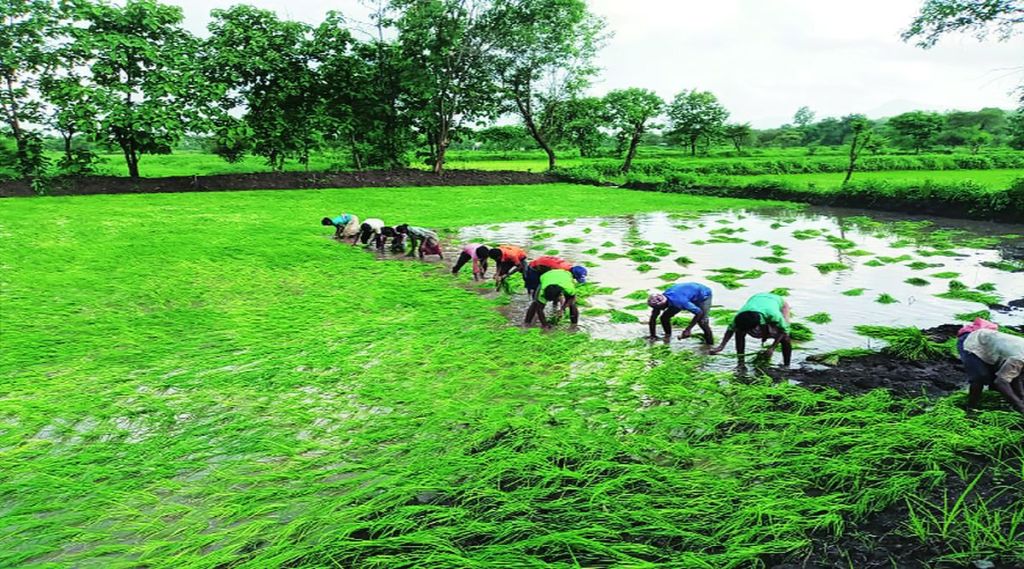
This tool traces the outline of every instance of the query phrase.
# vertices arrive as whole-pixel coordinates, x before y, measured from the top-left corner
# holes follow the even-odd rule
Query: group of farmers
[[[420,259],[427,255],[437,255],[443,259],[439,236],[433,231],[422,227],[405,224],[394,226],[385,225],[384,221],[378,218],[369,218],[361,223],[357,216],[347,213],[332,217],[324,217],[321,223],[325,226],[333,226],[335,230],[334,238],[341,240],[352,238],[353,246],[358,244],[371,245],[383,251],[389,238],[392,242],[391,252],[404,252],[406,248],[406,241],[410,241],[408,256],[415,256],[418,252]]]
[[[478,243],[464,245],[451,272],[456,274],[471,261],[474,281],[486,278],[489,260],[496,261],[495,286],[508,288],[508,277],[520,272],[531,301],[524,321],[529,325],[536,315],[544,328],[551,326],[544,313],[547,303],[552,303],[560,316],[568,309],[572,325],[578,324],[577,285],[586,283],[587,269],[554,256],[545,256],[529,261],[523,248],[512,245],[489,246]],[[985,386],[998,391],[1015,410],[1024,414],[1024,338],[1000,332],[997,325],[980,318],[958,330],[957,348],[970,382],[968,406],[977,405]],[[734,336],[737,355],[744,355],[746,337],[772,342],[766,355],[769,359],[781,343],[784,365],[790,365],[792,352],[790,307],[783,297],[772,293],[759,293],[750,297],[734,316],[720,344],[708,351],[712,354],[720,353]],[[679,337],[689,338],[695,326],[702,330],[704,343],[714,345],[709,316],[712,305],[712,289],[700,283],[687,282],[672,285],[660,293],[651,294],[646,301],[651,310],[648,324],[650,337],[656,339],[659,320],[667,341],[672,337],[672,317],[684,310],[694,315]],[[406,224],[391,227],[372,217],[360,224],[356,215],[344,214],[332,218],[323,218],[323,225],[336,227],[335,237],[339,239],[353,238],[353,244],[373,245],[383,251],[388,238],[392,238],[392,251],[404,252],[406,238],[411,241],[409,256],[415,255],[418,247],[419,257],[433,253],[443,258],[439,239],[435,231]]]

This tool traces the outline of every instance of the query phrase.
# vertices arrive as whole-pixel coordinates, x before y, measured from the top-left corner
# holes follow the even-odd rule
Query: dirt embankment
[[[404,169],[402,170],[332,173],[320,172],[277,172],[200,176],[185,176],[135,179],[120,177],[97,176],[53,179],[48,185],[46,195],[81,195],[257,190],[430,186],[518,185],[552,183],[562,181],[554,175],[512,171],[447,170],[441,176],[425,170]],[[23,181],[0,182],[0,197],[24,197],[36,195],[28,183]]]

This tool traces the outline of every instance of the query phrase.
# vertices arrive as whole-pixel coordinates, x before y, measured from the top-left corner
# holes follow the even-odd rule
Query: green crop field
[[[1020,444],[1020,416],[1001,409],[966,415],[961,396],[935,401],[898,399],[881,389],[857,398],[762,380],[724,382],[725,375],[697,371],[698,357],[636,342],[599,341],[584,335],[510,327],[496,305],[433,263],[378,261],[367,251],[329,240],[319,218],[344,211],[444,229],[474,224],[653,211],[695,211],[767,205],[753,202],[564,185],[551,186],[248,192],[21,199],[0,202],[2,337],[0,364],[0,567],[372,567],[621,566],[755,567],[768,555],[800,551],[813,537],[834,535],[891,504],[915,504],[914,534],[960,562],[997,555],[1024,564],[1023,541],[998,527],[1022,515],[1017,504],[951,501],[936,510],[913,499],[983,455],[992,471],[1020,472],[995,458]]]
[[[994,190],[1002,190],[1008,188],[1015,179],[1024,178],[1024,169],[994,169],[992,170],[947,170],[925,171],[915,170],[905,171],[856,172],[852,180],[857,181],[885,181],[899,184],[924,182],[951,183],[969,181]],[[778,180],[827,188],[840,187],[846,174],[842,173],[818,173],[814,174],[793,174],[762,176],[736,176],[732,178],[739,182],[771,181]]]

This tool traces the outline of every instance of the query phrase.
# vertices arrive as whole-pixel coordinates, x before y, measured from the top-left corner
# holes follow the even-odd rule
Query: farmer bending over
[[[526,251],[519,247],[511,245],[501,245],[495,248],[491,248],[488,253],[489,257],[496,261],[496,269],[495,280],[496,288],[501,288],[503,284],[507,288],[507,278],[517,271],[524,271],[526,267],[526,261],[527,255]]]
[[[534,298],[540,285],[540,279],[541,275],[550,270],[556,269],[561,270],[566,270],[571,272],[576,282],[580,284],[585,284],[588,273],[587,269],[582,266],[574,266],[563,259],[553,256],[543,256],[530,262],[523,271],[523,275],[524,285],[529,296]]]
[[[466,263],[472,261],[473,280],[483,280],[488,269],[488,259],[489,251],[488,247],[475,243],[464,246],[452,270],[453,275],[457,274]]]
[[[689,282],[673,285],[660,294],[653,294],[648,297],[647,303],[652,309],[649,321],[650,338],[657,339],[656,322],[659,316],[666,340],[670,340],[672,328],[671,319],[682,310],[690,311],[694,316],[688,325],[679,336],[680,339],[689,338],[694,326],[699,326],[704,334],[704,344],[713,345],[713,333],[709,324],[709,314],[712,304],[712,292],[710,288],[700,283]]]
[[[553,269],[542,274],[540,278],[541,284],[538,293],[531,303],[526,315],[525,324],[531,324],[534,315],[537,315],[543,328],[548,329],[550,325],[545,316],[544,309],[547,302],[553,302],[556,307],[556,312],[560,314],[568,307],[570,314],[570,321],[573,326],[577,325],[579,315],[576,303],[576,290],[575,279],[570,271],[559,269]]]
[[[1017,411],[1024,414],[1024,356],[1024,338],[1014,336],[997,331],[998,326],[985,320],[978,318],[971,324],[963,327],[958,333],[957,347],[970,382],[967,407],[976,407],[986,386],[1001,393],[1004,399]]]
[[[352,237],[359,233],[360,223],[357,216],[346,213],[331,218],[327,217],[322,219],[322,226],[335,226],[335,230],[334,239],[340,239]]]
[[[775,339],[767,353],[768,359],[772,356],[777,345],[781,342],[783,349],[783,363],[788,366],[791,360],[792,348],[790,336],[790,307],[781,296],[770,293],[760,293],[752,296],[735,316],[728,328],[720,345],[709,350],[709,354],[719,354],[735,333],[737,354],[743,357],[745,350],[745,335],[763,340]]]
[[[423,258],[425,254],[436,255],[443,259],[443,256],[438,235],[434,231],[421,227],[403,224],[396,227],[395,231],[400,234],[408,236],[411,243],[410,251],[407,256],[415,256],[418,249],[419,258]]]
[[[381,219],[371,218],[366,220],[361,224],[359,233],[355,237],[353,241],[353,246],[361,243],[367,246],[372,238],[376,248],[382,250],[385,246],[386,238],[384,233],[385,227],[384,223]],[[394,234],[392,228],[387,226],[388,233]]]

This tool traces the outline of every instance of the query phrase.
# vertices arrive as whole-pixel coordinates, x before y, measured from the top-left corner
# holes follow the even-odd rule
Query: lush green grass
[[[1024,169],[995,169],[989,170],[886,171],[882,172],[854,172],[853,181],[883,181],[895,183],[922,183],[928,181],[939,183],[954,183],[964,181],[970,181],[993,190],[1005,190],[1016,178],[1024,178]],[[829,188],[841,186],[845,173],[815,173],[813,174],[793,174],[762,176],[737,176],[732,178],[738,182],[760,182],[780,180],[810,187],[822,187]]]
[[[216,155],[196,152],[181,152],[167,155],[144,155],[140,162],[140,174],[145,177],[158,177],[226,174],[239,174],[272,171],[262,158],[248,156],[236,163],[228,163]],[[123,157],[119,154],[101,154],[101,160],[96,169],[96,174],[115,176],[128,176],[128,171]],[[313,171],[327,170],[337,161],[326,155],[315,155],[310,159],[309,169]],[[290,160],[285,163],[285,171],[303,171],[307,168],[298,162]]]
[[[36,198],[0,201],[0,309],[0,473],[0,566],[165,567],[402,567],[589,566],[665,564],[687,567],[749,567],[765,554],[800,551],[814,532],[837,533],[860,518],[942,481],[947,471],[977,455],[991,457],[990,468],[1021,472],[1020,460],[1004,466],[997,458],[1019,446],[1021,419],[1008,411],[965,415],[959,398],[936,402],[895,400],[884,390],[856,398],[763,381],[723,382],[723,376],[697,371],[697,357],[643,344],[596,341],[582,334],[517,329],[495,310],[500,301],[480,297],[435,264],[377,260],[366,251],[329,240],[319,218],[342,211],[435,227],[645,211],[691,211],[739,206],[750,202],[586,187],[541,186],[500,188],[392,189]],[[949,555],[1024,560],[1021,534],[978,533],[977,508],[966,503],[940,540]],[[995,510],[1008,520],[1014,505]]]

